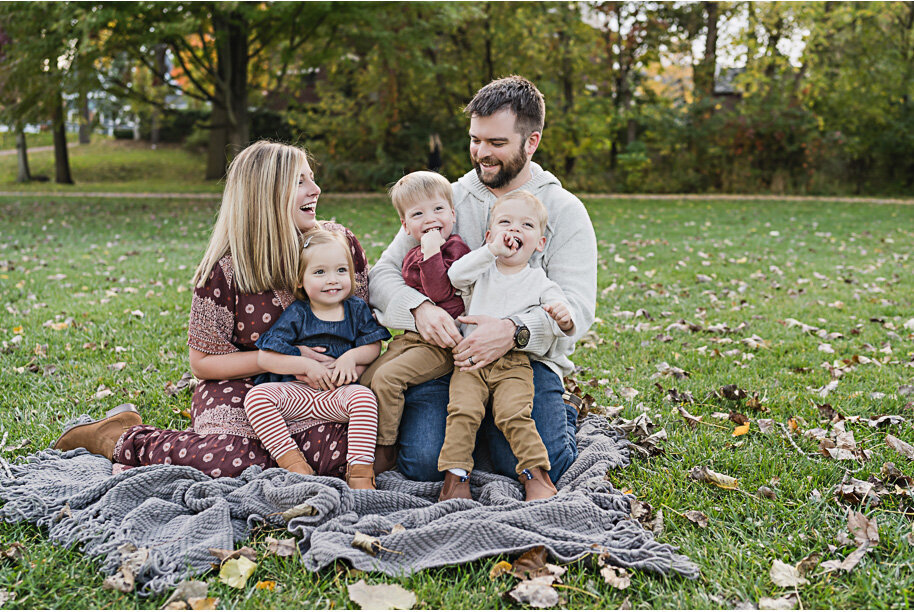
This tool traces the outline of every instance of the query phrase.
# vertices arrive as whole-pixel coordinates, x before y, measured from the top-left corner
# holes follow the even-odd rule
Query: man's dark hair
[[[491,82],[479,90],[463,111],[469,116],[488,117],[505,108],[510,109],[516,116],[515,128],[525,139],[535,132],[543,132],[545,117],[545,104],[543,95],[532,82],[518,75],[512,75]]]

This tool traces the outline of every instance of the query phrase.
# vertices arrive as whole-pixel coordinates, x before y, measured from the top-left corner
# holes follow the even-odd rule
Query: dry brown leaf
[[[215,597],[193,597],[186,600],[192,610],[217,610],[220,599]]]
[[[281,517],[287,522],[295,518],[302,516],[314,516],[317,514],[317,510],[311,505],[307,503],[301,503],[281,513]]]
[[[234,550],[215,548],[210,548],[207,550],[221,562],[241,557],[245,557],[251,561],[256,562],[257,558],[257,554],[255,550],[250,547],[246,546],[239,549]]]
[[[874,507],[881,503],[880,493],[885,490],[880,491],[874,483],[852,478],[850,478],[836,486],[835,496],[838,501],[843,501],[852,505],[857,506],[863,504],[868,504]]]
[[[904,475],[897,468],[893,462],[885,462],[882,467],[880,472],[883,477],[889,483],[908,488],[914,487],[914,478]]]
[[[703,417],[696,417],[685,410],[682,406],[678,406],[677,408],[680,414],[691,429],[695,429],[702,420]]]
[[[876,518],[868,519],[863,513],[850,511],[849,513],[847,526],[849,531],[854,537],[854,541],[859,545],[868,544],[878,544],[879,540],[878,530],[878,526]]]
[[[657,536],[661,535],[664,530],[664,514],[662,509],[658,509],[656,512],[655,517],[651,525],[651,530],[654,535]]]
[[[776,493],[770,488],[766,486],[760,486],[757,491],[757,494],[762,497],[772,500],[776,499]]]
[[[280,540],[269,536],[266,538],[267,550],[279,557],[287,557],[296,555],[298,551],[295,538],[289,538]]]
[[[630,514],[631,518],[643,523],[649,520],[653,510],[652,506],[648,503],[637,500],[630,500]]]
[[[819,564],[822,556],[820,553],[811,553],[802,559],[796,566],[797,571],[799,572],[800,576],[805,576]]]
[[[747,392],[734,384],[730,384],[720,387],[716,393],[719,397],[734,401],[739,401],[748,397]]]
[[[886,444],[891,448],[909,459],[914,460],[914,446],[903,441],[890,434],[886,435]]]
[[[24,545],[19,542],[13,542],[5,549],[0,551],[0,560],[7,559],[16,561],[24,557],[26,549]]]
[[[544,546],[538,546],[525,552],[517,559],[513,562],[510,573],[521,580],[552,574],[545,567],[548,554]]]
[[[507,573],[509,573],[512,568],[512,564],[506,561],[502,560],[495,564],[494,564],[489,573],[490,580],[493,580]]]
[[[789,594],[776,599],[763,597],[759,599],[758,609],[763,610],[787,610],[794,609],[797,604],[797,597],[793,594]]]
[[[867,425],[872,428],[877,428],[885,426],[890,426],[900,424],[906,422],[903,417],[895,415],[876,415],[868,418]]]
[[[774,421],[773,419],[758,419],[757,422],[760,432],[764,434],[768,434],[773,431]]]
[[[207,596],[208,586],[206,582],[194,580],[184,580],[178,584],[175,590],[166,602],[163,609],[187,609],[189,604],[187,602],[191,599],[204,598]],[[184,607],[178,608],[169,608],[170,605],[184,603]]]
[[[129,593],[133,591],[135,587],[135,577],[140,568],[145,564],[149,557],[150,551],[146,548],[137,548],[133,545],[128,543],[120,546],[117,551],[121,554],[121,564],[116,573],[106,578],[103,583],[103,588],[111,590],[115,590],[125,593]]]
[[[738,480],[730,476],[715,472],[704,466],[696,466],[690,470],[688,477],[693,480],[714,485],[727,490],[733,490],[738,488]]]
[[[775,559],[769,573],[772,581],[775,585],[782,587],[789,587],[794,588],[800,585],[808,584],[808,580],[802,577],[800,573],[796,567],[787,564]]]
[[[559,598],[557,591],[551,586],[554,579],[552,576],[541,576],[528,580],[522,581],[512,590],[508,592],[509,596],[519,603],[525,603],[535,608],[551,608],[557,606]]]
[[[848,572],[852,571],[862,559],[865,555],[869,548],[869,544],[863,544],[842,561],[838,567],[838,569]]]
[[[367,609],[388,610],[392,609],[409,610],[418,603],[415,594],[398,585],[390,584],[369,585],[362,579],[354,584],[347,585],[347,590],[350,600],[359,605],[360,609]]]
[[[379,538],[373,537],[357,531],[356,532],[351,543],[352,546],[360,549],[372,556],[376,556],[381,548],[380,542]]]
[[[731,411],[728,416],[730,420],[738,425],[748,425],[750,422],[749,418],[745,416],[745,415],[735,411]]]
[[[601,569],[600,573],[604,579],[605,583],[617,589],[623,590],[629,587],[631,582],[630,576],[626,570],[609,565],[607,565]]]
[[[703,528],[707,528],[709,524],[708,518],[703,512],[691,510],[686,512],[682,515],[693,523]]]

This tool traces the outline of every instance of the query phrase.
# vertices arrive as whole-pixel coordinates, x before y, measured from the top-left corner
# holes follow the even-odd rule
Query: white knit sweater
[[[575,342],[587,332],[594,321],[596,296],[597,264],[596,238],[588,213],[579,199],[563,188],[557,178],[535,163],[531,163],[532,179],[518,189],[530,191],[544,203],[550,216],[545,233],[546,243],[543,251],[534,253],[529,262],[530,267],[540,267],[564,292],[575,322],[575,329],[572,336],[556,338],[551,328],[551,319],[540,307],[519,315],[532,334],[526,350],[532,359],[541,361],[562,377],[573,372],[573,365],[568,357],[573,352]],[[415,321],[411,311],[429,298],[404,283],[401,273],[402,261],[407,252],[419,244],[401,229],[369,273],[370,301],[381,323],[389,327],[415,331]],[[475,171],[471,170],[453,184],[455,209],[457,218],[455,230],[472,250],[481,247],[489,223],[489,212],[497,197],[479,181]]]

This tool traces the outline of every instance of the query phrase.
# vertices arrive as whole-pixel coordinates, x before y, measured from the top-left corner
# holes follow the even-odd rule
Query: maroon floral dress
[[[165,430],[146,425],[132,427],[119,439],[114,452],[114,462],[130,466],[170,464],[194,467],[213,477],[236,476],[249,466],[275,467],[276,463],[262,445],[247,419],[243,406],[244,397],[253,384],[252,378],[200,381],[193,395],[191,411],[191,429],[185,431]],[[203,353],[216,355],[256,349],[255,342],[295,299],[289,291],[279,290],[255,294],[244,294],[235,290],[231,255],[227,255],[218,262],[203,286],[195,288],[190,315],[188,346]],[[344,476],[346,466],[347,424],[309,419],[289,423],[290,432],[311,466],[321,475]],[[342,225],[324,222],[321,227],[345,234],[350,244],[356,276],[356,295],[367,301],[367,261],[365,253],[355,236]]]

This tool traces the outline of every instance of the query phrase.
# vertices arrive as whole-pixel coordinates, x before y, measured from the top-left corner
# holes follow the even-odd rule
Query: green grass
[[[174,144],[161,144],[154,150],[144,141],[116,140],[94,134],[90,144],[70,147],[68,151],[74,185],[61,185],[54,182],[54,151],[32,151],[29,155],[30,172],[34,176],[44,175],[50,178],[49,182],[16,183],[17,160],[15,155],[0,156],[0,191],[26,191],[71,193],[75,192],[176,193],[220,193],[222,186],[218,181],[204,181],[206,153],[191,151]]]
[[[787,593],[768,578],[774,559],[793,564],[814,551],[841,560],[853,549],[836,543],[848,511],[831,496],[847,470],[861,480],[877,474],[885,460],[914,477],[914,463],[884,445],[886,430],[869,429],[865,416],[898,413],[908,421],[887,430],[903,440],[914,441],[913,414],[897,388],[914,380],[914,334],[902,325],[913,317],[914,206],[816,202],[588,200],[600,247],[598,321],[593,328],[604,341],[594,349],[580,346],[573,360],[584,369],[575,376],[602,405],[625,405],[622,417],[633,418],[644,411],[669,434],[664,454],[609,473],[608,479],[664,512],[666,529],[658,538],[679,547],[702,568],[697,581],[636,571],[627,591],[613,591],[586,560],[569,565],[565,581],[572,588],[560,591],[568,608],[618,608],[627,597],[634,608],[722,608]],[[185,428],[189,396],[169,397],[163,388],[187,370],[186,325],[190,303],[189,277],[203,250],[216,210],[213,202],[20,198],[0,198],[0,342],[0,421],[10,444],[29,437],[29,448],[2,454],[7,459],[51,445],[66,420],[83,412],[97,415],[126,400],[138,404],[146,421],[162,427]],[[501,597],[515,579],[487,577],[495,559],[393,579],[377,574],[354,576],[341,567],[309,575],[292,561],[263,558],[253,579],[278,581],[282,591],[233,590],[209,574],[210,592],[226,608],[348,608],[345,585],[365,576],[370,583],[397,582],[416,593],[421,608],[518,608]],[[29,549],[24,561],[0,561],[0,588],[16,594],[8,608],[157,608],[166,598],[143,599],[103,590],[97,563],[50,544],[39,529],[26,525],[1,525],[0,550],[17,540]],[[879,523],[880,542],[851,573],[813,576],[799,591],[804,608],[911,608],[914,603],[914,546],[909,544],[911,501],[887,496],[878,508],[858,508]],[[813,402],[825,402],[862,422],[848,424],[860,446],[873,452],[866,464],[810,458],[794,449],[781,433],[761,434],[755,418],[798,419],[802,430],[824,425]],[[384,199],[322,198],[320,216],[348,223],[375,261],[399,224]],[[697,403],[685,407],[708,424],[690,430],[653,383],[691,392]],[[831,380],[823,364],[859,355],[886,362],[858,366],[844,375],[825,400],[813,391]],[[686,479],[689,469],[700,464],[739,479],[739,491],[727,491]],[[731,383],[760,394],[767,413],[713,397],[713,390]],[[701,325],[747,326],[726,335],[665,330],[681,318]],[[782,323],[789,317],[843,336],[830,342],[835,354],[820,352],[821,338]],[[710,416],[733,408],[754,419],[749,435],[732,437],[733,423]],[[692,373],[689,378],[651,377],[663,361]],[[678,515],[689,510],[703,511],[711,520],[705,530]],[[739,341],[755,333],[771,345],[753,350]],[[815,453],[818,444],[796,433],[792,438],[807,453]],[[612,397],[624,386],[640,392],[631,402]],[[775,501],[753,495],[764,484],[776,490]],[[101,383],[116,393],[100,401],[92,398]],[[264,537],[281,533],[256,532],[251,545],[262,551]],[[43,324],[72,318],[72,324],[58,331]],[[645,308],[653,320],[618,314]],[[107,367],[122,360],[128,364],[118,372]],[[36,364],[40,373],[14,369]]]
[[[27,147],[53,146],[53,132],[49,131],[44,131],[36,134],[30,133],[26,134],[26,139]],[[15,149],[16,145],[16,136],[14,132],[0,132],[0,150],[6,150]],[[78,134],[67,132],[67,138],[68,142],[78,142]],[[93,138],[104,138],[98,135],[93,134]]]

